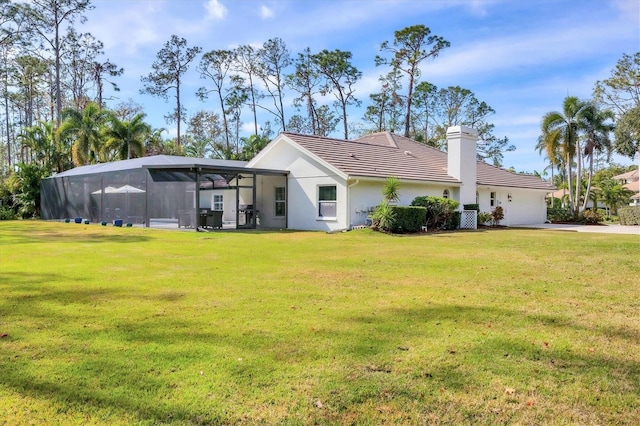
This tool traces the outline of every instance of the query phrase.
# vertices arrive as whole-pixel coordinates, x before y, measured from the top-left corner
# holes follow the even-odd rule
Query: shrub
[[[0,206],[0,220],[10,220],[15,219],[15,213],[11,207],[5,206]]]
[[[396,177],[390,176],[385,179],[385,180],[382,192],[383,196],[383,199],[389,203],[393,203],[398,202],[399,198],[399,194],[400,182]]]
[[[420,206],[426,208],[426,219],[424,224],[430,229],[448,230],[458,228],[460,221],[460,215],[457,211],[459,204],[457,201],[442,197],[424,196],[417,197],[412,201],[411,206]]]
[[[640,225],[640,207],[634,207],[623,207],[618,209],[618,214],[621,225]]]
[[[417,206],[413,206],[409,207],[405,206],[391,206],[391,210],[393,213],[394,221],[391,230],[394,233],[410,233],[419,232],[424,224],[426,213],[426,208]]]
[[[484,225],[492,221],[492,214],[489,212],[480,212],[478,215],[478,224],[480,225]]]
[[[376,208],[372,215],[372,228],[376,230],[387,232],[391,232],[394,227],[395,219],[395,212],[392,207],[389,203],[385,201]]]
[[[461,217],[461,212],[457,211],[455,211],[450,215],[449,220],[444,229],[447,230],[454,230],[459,228],[460,227]]]
[[[603,221],[605,215],[603,210],[601,209],[588,209],[590,210],[585,210],[583,213],[583,217],[586,223],[592,224],[596,224]]]
[[[502,207],[498,206],[493,209],[491,213],[492,219],[492,223],[494,226],[499,224],[500,221],[504,219],[504,212]]]
[[[570,211],[568,209],[560,208],[547,208],[547,220],[554,222],[564,222],[569,221],[572,219]]]

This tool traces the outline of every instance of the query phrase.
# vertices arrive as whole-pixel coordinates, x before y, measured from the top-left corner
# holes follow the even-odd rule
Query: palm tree
[[[568,97],[564,100],[562,112],[555,111],[545,114],[542,120],[541,128],[542,132],[541,141],[550,159],[559,152],[563,160],[564,165],[567,169],[567,175],[569,191],[569,207],[571,215],[575,218],[578,208],[580,197],[580,187],[579,183],[581,174],[581,169],[579,131],[582,125],[583,117],[588,106],[586,102],[581,101],[576,97]],[[576,176],[577,182],[575,195],[572,188],[572,179],[573,173],[572,168],[573,160],[577,157]]]
[[[614,118],[614,113],[610,110],[600,110],[594,103],[590,103],[584,111],[582,126],[586,136],[584,150],[585,157],[589,159],[589,171],[586,189],[582,211],[586,209],[592,182],[594,157],[599,152],[606,152],[608,160],[612,149],[612,143],[609,136],[615,127],[611,122]]]
[[[61,142],[55,129],[55,122],[49,122],[39,121],[34,125],[23,129],[21,133],[17,136],[21,143],[23,150],[28,150],[29,162],[38,164],[41,168],[49,173],[54,172],[61,172],[73,166],[69,161],[70,153],[69,147]]]
[[[103,133],[106,140],[101,153],[106,156],[110,153],[115,153],[115,159],[121,160],[139,157],[143,157],[145,150],[145,142],[147,138],[151,133],[151,126],[143,121],[147,114],[139,113],[134,116],[130,121],[123,121],[111,113],[108,117],[109,127],[105,128]]]
[[[536,148],[541,155],[545,151],[545,157],[549,162],[549,166],[544,168],[542,174],[546,176],[546,172],[549,168],[551,175],[550,180],[553,184],[556,180],[556,176],[555,171],[557,169],[560,174],[563,164],[562,157],[559,152],[560,151],[554,150],[555,146],[551,143],[549,146],[545,145],[545,141],[542,136],[538,138],[538,142],[535,148]]]
[[[100,155],[103,143],[103,139],[102,131],[106,120],[109,114],[106,110],[102,110],[99,105],[93,102],[89,102],[82,111],[69,108],[63,110],[62,115],[63,121],[58,130],[61,141],[68,138],[73,140],[72,151],[73,162],[76,166],[96,163],[101,160]]]
[[[599,193],[599,197],[610,210],[610,213],[616,214],[619,206],[629,203],[630,199],[634,192],[626,188],[614,179],[607,179],[600,182],[599,187],[595,190]]]
[[[161,134],[167,130],[163,128],[158,128],[156,129],[152,129],[145,142],[145,151],[146,155],[156,155],[165,154],[164,145],[164,140]]]

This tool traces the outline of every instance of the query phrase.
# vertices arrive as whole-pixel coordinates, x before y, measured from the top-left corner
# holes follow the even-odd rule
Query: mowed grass
[[[306,232],[179,232],[30,221],[0,222],[0,382],[0,424],[130,425],[186,424],[640,424],[640,238],[632,235],[608,235],[513,229],[397,237],[361,230],[337,234]]]

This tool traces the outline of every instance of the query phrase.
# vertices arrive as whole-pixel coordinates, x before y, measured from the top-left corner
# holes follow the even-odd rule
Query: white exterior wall
[[[483,187],[478,189],[480,212],[491,212],[493,209],[490,204],[490,192],[496,192],[496,205],[502,207],[504,212],[504,219],[499,223],[506,226],[539,224],[544,223],[546,219],[546,210],[545,191],[510,188]],[[509,194],[511,194],[511,201],[509,201]]]
[[[223,195],[223,222],[234,222],[236,217],[235,212],[236,205],[235,204],[236,194],[235,189],[217,189],[215,190],[204,190],[200,191],[200,203],[199,207],[203,209],[213,209],[213,195]]]
[[[347,202],[346,179],[336,171],[291,145],[286,139],[282,138],[276,140],[266,153],[251,165],[257,168],[269,168],[289,171],[287,200],[288,228],[295,229],[331,231],[349,228],[347,217]],[[318,189],[320,185],[336,185],[337,193],[336,219],[318,218]]]
[[[260,209],[258,215],[260,228],[275,228],[282,229],[286,228],[286,216],[278,217],[275,214],[275,188],[284,186],[286,191],[286,181],[284,177],[278,176],[258,176],[257,189],[257,203]]]
[[[380,204],[382,200],[382,189],[384,184],[384,180],[365,180],[355,178],[349,181],[350,203],[349,201],[350,226],[364,225],[368,216],[371,214],[371,210]],[[409,206],[414,199],[419,196],[442,196],[445,189],[449,190],[451,200],[455,198],[451,195],[456,192],[457,188],[435,184],[416,183],[401,181],[399,191],[400,199],[397,205],[402,206]]]

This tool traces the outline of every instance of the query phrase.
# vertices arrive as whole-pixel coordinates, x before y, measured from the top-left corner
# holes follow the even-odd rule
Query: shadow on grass
[[[165,315],[141,317],[135,311],[130,317],[98,318],[106,328],[99,332],[89,329],[66,333],[70,354],[42,355],[52,361],[75,359],[74,374],[66,377],[34,372],[35,362],[12,338],[0,341],[3,355],[0,359],[0,385],[34,398],[44,398],[79,412],[96,415],[91,406],[147,422],[209,424],[232,423],[243,407],[231,406],[228,417],[207,412],[202,408],[170,401],[175,378],[150,373],[147,366],[174,364],[180,369],[204,362],[216,363],[215,354],[226,353],[263,357],[258,362],[224,366],[219,362],[221,382],[212,382],[211,386],[226,387],[232,382],[244,389],[270,385],[290,387],[296,383],[270,383],[272,370],[276,381],[295,380],[285,373],[289,362],[312,366],[319,361],[333,367],[325,375],[338,377],[338,385],[320,378],[315,393],[322,393],[339,411],[348,412],[351,404],[361,404],[368,401],[380,402],[383,387],[409,401],[423,399],[423,385],[401,380],[386,380],[379,377],[409,375],[419,382],[433,382],[436,389],[442,387],[458,392],[479,386],[488,371],[506,383],[522,378],[534,370],[558,386],[567,381],[608,382],[610,396],[640,392],[640,366],[638,362],[598,353],[579,352],[568,347],[548,348],[527,340],[526,328],[544,328],[552,334],[565,329],[569,338],[574,332],[622,339],[629,348],[638,347],[638,331],[623,327],[587,326],[576,323],[566,316],[525,313],[511,309],[457,305],[432,305],[427,307],[400,309],[383,309],[370,314],[332,318],[317,331],[311,330],[299,335],[292,334],[287,327],[305,319],[294,315],[278,323],[271,322],[261,330],[253,323],[237,321],[233,313],[219,317],[220,324],[192,315]],[[97,298],[114,301],[122,297],[148,298],[150,295],[133,295],[107,289],[69,289],[39,288],[40,284],[56,277],[31,274],[3,274],[0,278],[13,280],[17,290],[38,293],[9,295],[0,306],[1,317],[48,317],[58,333],[63,332],[72,316],[65,318],[55,309],[42,309],[41,302],[93,304]],[[404,354],[413,354],[414,348],[404,346],[408,340],[433,339],[438,342],[438,353],[424,353],[407,366],[397,367]],[[513,333],[495,332],[479,338],[487,323],[518,317]],[[125,356],[102,348],[90,349],[97,332],[107,342],[106,347],[123,347]],[[170,304],[181,299],[180,293],[162,293],[157,299]],[[143,345],[154,345],[154,352],[134,351]],[[23,344],[33,347],[40,343],[27,338]],[[452,346],[446,346],[450,334],[455,334]],[[65,371],[64,366],[53,369],[58,374]]]
[[[619,380],[627,382],[640,394],[640,363],[603,354],[601,349],[592,354],[585,351],[575,351],[571,346],[560,349],[554,347],[546,348],[540,338],[528,337],[527,330],[535,328],[539,332],[569,340],[573,338],[583,339],[587,336],[598,336],[621,340],[621,344],[630,348],[637,348],[640,341],[640,331],[624,326],[616,327],[601,325],[587,326],[573,322],[568,317],[537,314],[528,315],[518,311],[493,307],[473,307],[457,305],[441,305],[416,309],[391,309],[369,315],[343,318],[342,324],[356,324],[347,328],[352,331],[331,330],[330,333],[338,346],[337,352],[350,354],[355,363],[362,364],[378,357],[383,358],[389,354],[396,353],[410,341],[424,339],[439,343],[439,354],[428,354],[431,359],[455,358],[476,362],[486,368],[491,368],[490,358],[501,361],[508,357],[511,363],[514,358],[523,361],[542,361],[547,365],[558,365],[578,376],[584,374],[586,370],[599,371],[599,378],[603,380],[610,379],[614,371],[625,377]],[[511,317],[518,318],[512,330],[507,334],[487,328],[487,324],[499,322]],[[455,377],[459,374],[451,370],[455,365],[438,376]],[[459,382],[474,383],[474,378],[472,373]]]
[[[109,413],[124,413],[129,420],[136,419],[155,424],[161,424],[178,422],[197,425],[202,424],[225,424],[229,420],[210,413],[200,413],[172,404],[161,403],[157,401],[147,401],[136,398],[130,387],[121,392],[115,394],[113,389],[96,389],[67,378],[60,380],[46,380],[39,374],[31,374],[28,368],[22,368],[14,363],[9,369],[4,369],[0,382],[3,386],[12,388],[16,392],[40,399],[44,398],[56,403],[66,411],[83,412],[95,416],[100,415],[92,410],[86,411],[87,407],[96,407],[102,409],[107,409]],[[107,358],[102,358],[100,362],[100,368],[105,371],[101,374],[114,374],[121,372],[124,383],[136,383],[128,386],[137,388],[140,394],[155,394],[168,386],[162,379],[128,369],[125,374],[121,365],[112,362]]]

